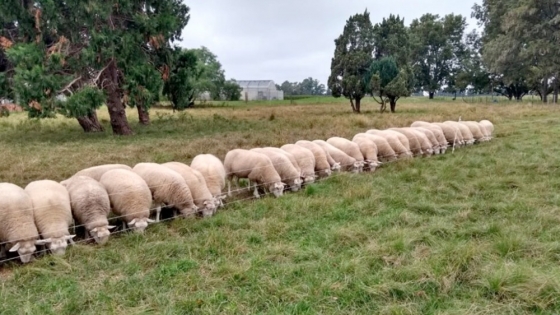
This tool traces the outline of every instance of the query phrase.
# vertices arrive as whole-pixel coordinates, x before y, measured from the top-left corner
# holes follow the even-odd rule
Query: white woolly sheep
[[[463,138],[463,144],[466,145],[470,145],[474,144],[475,141],[473,135],[470,130],[467,126],[456,121],[446,121],[443,123],[447,124],[451,124],[458,128]]]
[[[47,248],[55,255],[64,255],[68,242],[72,242],[72,238],[76,235],[70,235],[69,228],[73,223],[73,219],[69,194],[66,188],[58,182],[50,180],[40,180],[29,183],[25,188],[25,190],[32,200],[33,208],[34,221],[39,233],[46,244]]]
[[[122,164],[103,164],[105,165],[100,165],[87,168],[77,172],[77,173],[72,176],[88,176],[98,181],[99,181],[102,175],[109,170],[118,169],[133,170],[130,166]]]
[[[405,127],[401,129],[404,130],[414,133],[420,144],[423,156],[428,156],[434,154],[433,144],[432,143],[428,137],[424,132],[411,127]],[[434,145],[438,145],[437,141]],[[429,133],[433,136],[431,132]]]
[[[464,142],[463,139],[462,134],[458,128],[456,126],[448,124],[436,122],[433,123],[433,125],[439,126],[442,130],[447,141],[450,146],[454,146],[457,147],[462,146]]]
[[[290,161],[292,165],[297,171],[300,175],[300,177],[303,181],[304,177],[301,168],[296,158],[290,153],[280,148],[274,147],[263,147],[263,149],[274,151],[280,154],[282,154],[286,156]]]
[[[317,140],[312,141],[322,147],[333,159],[337,163],[341,166],[341,170],[349,172],[358,173],[362,170],[363,166],[363,162],[359,162],[354,158],[345,153],[341,150],[326,142],[327,141],[317,139]]]
[[[126,224],[130,229],[142,234],[150,222],[152,224],[155,220],[149,219],[152,202],[152,194],[147,184],[142,177],[130,170],[122,169],[114,169],[106,172],[100,179],[100,182],[105,188],[108,194],[113,213],[119,217],[123,223],[123,228]]]
[[[291,160],[285,154],[270,148],[254,148],[249,151],[261,153],[267,156],[271,161],[274,167],[282,180],[293,193],[301,189],[301,185],[303,181],[301,178],[301,171],[298,172],[296,168],[293,165]]]
[[[434,133],[430,129],[423,127],[410,127],[413,129],[423,133],[428,139],[430,143],[432,146],[432,150],[435,155],[440,154],[440,144]]]
[[[375,171],[378,166],[381,165],[378,159],[378,151],[377,146],[374,141],[365,137],[357,137],[355,136],[352,141],[352,142],[357,144],[363,156],[365,161],[364,170],[372,172]]]
[[[488,120],[482,120],[478,122],[486,129],[486,132],[490,140],[493,136],[492,135],[494,130],[494,126],[492,122]]]
[[[371,129],[367,131],[366,130],[366,134],[370,134],[380,136],[384,138],[389,144],[399,159],[407,158],[411,158],[413,155],[412,151],[410,150],[410,146],[407,138],[402,134],[395,131],[389,130],[381,130]]]
[[[282,145],[281,149],[293,155],[301,169],[303,179],[305,184],[309,184],[314,182],[317,176],[315,174],[316,160],[314,155],[312,151],[304,147],[293,144],[287,144],[283,146]],[[330,170],[328,167],[327,165],[327,169]]]
[[[425,128],[433,132],[439,144],[440,154],[444,154],[446,150],[449,145],[442,128],[439,126],[428,122],[418,121],[417,121],[413,123],[412,122],[411,127],[415,127]]]
[[[366,162],[358,144],[348,139],[340,137],[330,137],[326,142],[331,145],[345,153],[356,160],[359,164],[359,172],[363,171]]]
[[[176,162],[169,162],[162,165],[175,171],[183,177],[190,190],[193,200],[199,211],[201,211],[204,217],[210,217],[216,212],[216,203],[212,195],[207,186],[203,177],[199,178],[196,173],[200,173],[184,163]]]
[[[418,138],[418,134],[414,132],[411,130],[404,128],[391,128],[387,130],[390,130],[395,131],[400,133],[404,135],[408,140],[409,141],[410,149],[412,152],[414,156],[420,156],[424,155],[424,154],[421,142]]]
[[[240,149],[232,149],[226,155],[224,161],[224,165],[228,182],[228,195],[231,196],[231,182],[234,181],[238,189],[239,185],[239,179],[246,178],[249,180],[249,191],[251,188],[251,182],[255,183],[254,197],[259,198],[258,186],[261,186],[266,189],[276,197],[282,197],[285,183],[281,182],[281,178],[270,159],[267,155],[250,150]]]
[[[133,167],[132,171],[142,177],[150,189],[156,208],[156,222],[159,222],[161,210],[162,206],[166,205],[174,208],[178,211],[180,215],[186,218],[191,216],[197,213],[198,207],[194,204],[191,192],[183,177],[178,173],[166,167],[156,163],[138,163]]]
[[[18,252],[21,263],[28,263],[31,259],[33,254],[36,250],[36,245],[45,245],[44,240],[39,240],[39,235],[33,217],[33,206],[30,196],[20,187],[10,183],[0,183],[0,194],[3,198],[0,198],[0,258],[4,257],[6,248],[9,248],[9,252]]]
[[[78,224],[85,226],[86,238],[89,238],[90,234],[98,244],[104,244],[108,241],[110,234],[109,230],[116,227],[109,224],[107,217],[110,212],[110,202],[108,194],[104,186],[92,178],[87,176],[74,176],[60,183],[66,187],[70,197],[71,207],[73,216]]]
[[[225,197],[222,192],[225,188],[226,172],[223,164],[221,160],[212,154],[199,154],[191,161],[191,168],[201,173],[209,190],[212,194],[216,202],[216,206],[223,206],[223,200]]]
[[[378,135],[371,134],[365,133],[359,133],[354,136],[353,140],[354,140],[360,137],[366,138],[374,142],[377,148],[378,160],[382,162],[389,162],[393,161],[397,159],[397,155],[385,137]]]
[[[313,153],[315,160],[315,171],[320,178],[324,178],[330,176],[332,172],[331,164],[329,163],[327,155],[323,149],[318,145],[310,141],[306,140],[300,140],[295,143],[296,146],[299,146],[309,150]],[[340,169],[340,165],[337,165],[338,169]],[[332,159],[332,157],[328,156]]]
[[[469,128],[476,143],[482,142],[486,141],[486,137],[482,130],[483,129],[478,122],[474,121],[460,121],[459,123],[464,125],[468,127]]]

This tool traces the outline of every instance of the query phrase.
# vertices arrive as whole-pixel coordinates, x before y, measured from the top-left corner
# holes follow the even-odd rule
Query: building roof
[[[275,87],[275,84],[273,80],[238,80],[240,81],[236,81],[239,86],[243,88],[252,88],[267,87],[271,86]]]

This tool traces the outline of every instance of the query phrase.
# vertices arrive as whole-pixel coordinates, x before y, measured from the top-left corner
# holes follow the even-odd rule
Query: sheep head
[[[30,262],[33,254],[36,250],[36,240],[28,240],[26,241],[20,241],[14,244],[9,250],[9,252],[18,252],[20,259],[22,263],[26,263]]]
[[[284,186],[285,188],[286,184],[282,182],[276,182],[278,183],[274,183],[269,186],[269,191],[277,198],[282,196],[283,194]]]
[[[152,223],[156,221],[148,218],[136,218],[134,219],[133,219],[129,222],[127,224],[129,228],[138,233],[142,234],[147,227],[149,223]]]
[[[69,241],[76,236],[74,235],[66,235],[61,237],[55,238],[50,238],[39,240],[34,243],[37,245],[46,245],[49,250],[55,255],[64,255]]]
[[[102,226],[91,229],[89,232],[94,239],[96,243],[100,244],[101,245],[105,244],[108,240],[110,235],[110,231],[109,230],[114,228],[117,226],[107,225],[106,226]]]
[[[213,200],[207,200],[203,202],[203,206],[201,210],[203,215],[203,217],[208,217],[212,216],[215,212],[217,207],[215,201]]]

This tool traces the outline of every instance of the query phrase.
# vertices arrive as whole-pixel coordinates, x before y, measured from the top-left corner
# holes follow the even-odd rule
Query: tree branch
[[[75,84],[75,83],[81,79],[82,79],[82,76],[80,76],[73,80],[62,89],[59,92],[58,90],[58,94],[60,94],[66,91],[67,91],[71,94],[73,94],[73,93],[70,89],[71,86]]]

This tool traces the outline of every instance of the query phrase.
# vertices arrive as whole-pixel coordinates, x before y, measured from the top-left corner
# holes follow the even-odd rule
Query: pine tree
[[[3,23],[0,33],[0,43],[7,56],[12,68],[1,75],[0,83],[7,80],[23,106],[31,117],[52,117],[56,112],[77,118],[85,132],[102,130],[94,111],[103,104],[107,105],[113,134],[126,135],[133,133],[126,118],[125,104],[138,107],[140,122],[148,123],[147,109],[157,98],[163,82],[169,77],[170,42],[180,39],[181,31],[189,21],[189,8],[179,0],[145,0],[141,1],[123,0],[79,0],[57,1],[47,0],[31,1],[8,0],[0,2],[0,17]]]
[[[328,87],[332,92],[332,96],[337,97],[344,96],[350,100],[352,110],[357,113],[360,113],[360,107],[361,99],[366,95],[367,87],[364,78],[367,73],[372,60],[373,44],[373,27],[370,20],[369,13],[366,9],[363,14],[356,14],[350,17],[346,22],[343,32],[335,41],[335,49],[334,56],[331,63],[331,73],[328,80]]]

